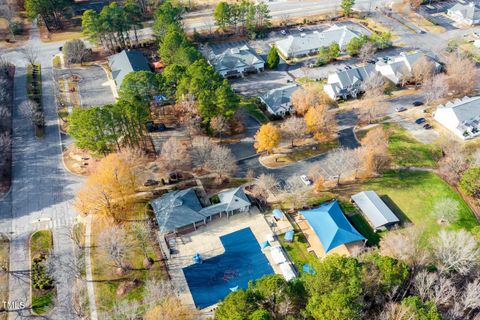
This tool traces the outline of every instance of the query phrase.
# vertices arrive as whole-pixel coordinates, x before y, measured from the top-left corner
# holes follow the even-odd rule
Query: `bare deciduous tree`
[[[367,43],[363,45],[360,49],[358,56],[361,62],[365,63],[373,58],[377,50],[376,45],[375,47],[374,43],[368,42]]]
[[[210,123],[210,126],[215,133],[217,133],[221,141],[222,137],[222,136],[230,132],[231,129],[229,124],[228,119],[222,116],[217,116],[212,119]]]
[[[32,121],[32,124],[36,126],[40,126],[44,124],[44,117],[43,112],[40,111],[39,108],[38,104],[34,101],[29,99],[22,102],[19,107],[19,111],[20,111],[22,115],[28,118]]]
[[[145,280],[144,291],[145,293],[143,297],[143,304],[151,304],[160,302],[169,297],[174,295],[174,291],[170,283],[166,281],[153,279]]]
[[[423,56],[413,63],[412,68],[412,72],[411,70],[412,78],[412,79],[415,83],[420,85],[425,83],[426,81],[431,80],[435,73],[435,64],[431,59],[426,56]]]
[[[469,314],[473,311],[480,308],[480,279],[475,279],[474,281],[467,284],[463,295],[461,298],[462,303],[464,312],[468,315]]]
[[[97,242],[100,246],[102,250],[112,261],[115,267],[119,268],[120,270],[125,271],[129,268],[125,260],[126,258],[128,248],[127,241],[128,236],[126,231],[122,227],[117,225],[113,225],[104,230],[99,236]]]
[[[386,304],[385,308],[382,311],[379,316],[379,320],[415,320],[414,315],[412,315],[410,308],[404,305],[392,302]]]
[[[252,189],[252,193],[258,198],[262,199],[266,202],[270,193],[272,193],[277,184],[277,182],[274,176],[269,174],[262,174],[256,178],[254,182],[254,188]]]
[[[221,180],[225,176],[229,176],[235,173],[237,169],[236,160],[233,154],[229,148],[223,146],[215,145],[212,149],[212,151],[206,165],[207,169],[212,172],[217,174]]]
[[[32,65],[35,65],[38,59],[39,52],[37,47],[32,46],[30,45],[23,48],[22,51],[23,56],[28,63]]]
[[[194,165],[201,168],[205,167],[206,164],[211,155],[213,148],[215,144],[207,137],[201,136],[195,136],[192,141],[192,145],[190,151],[191,157]]]
[[[187,152],[187,148],[185,144],[175,137],[171,137],[164,143],[161,150],[161,154],[160,158],[164,163],[165,167],[170,170],[174,170],[176,177],[178,173],[177,171],[185,168],[189,166],[191,162],[190,154]]]
[[[325,177],[329,180],[335,180],[337,186],[339,185],[342,177],[347,177],[352,175],[358,171],[360,164],[358,160],[358,156],[357,152],[353,149],[349,149],[341,147],[329,152],[324,161],[325,166],[329,168],[329,172],[325,172]]]
[[[462,275],[467,275],[480,264],[480,250],[477,241],[474,236],[464,230],[454,231],[449,231],[441,230],[438,235],[433,244],[434,251],[434,255],[439,262],[438,266],[439,270],[443,273],[454,271]]]
[[[446,55],[445,60],[446,71],[448,79],[448,86],[450,93],[454,96],[464,96],[469,94],[474,91],[477,83],[477,69],[473,60],[462,53],[457,51]]]
[[[388,233],[380,240],[380,254],[392,257],[405,262],[414,268],[419,265],[423,264],[430,258],[424,247],[421,246],[420,242],[423,231],[413,226],[410,226],[401,231],[395,230]]]
[[[287,119],[282,123],[280,128],[281,128],[282,135],[291,139],[291,145],[293,149],[294,145],[295,139],[299,139],[303,137],[305,135],[306,131],[306,127],[305,123],[303,119],[298,117],[292,116]]]
[[[286,187],[284,191],[287,197],[295,209],[305,206],[309,191],[310,188],[304,184],[298,176],[290,176],[286,181]]]
[[[364,97],[368,99],[376,98],[381,96],[384,95],[385,87],[385,80],[383,76],[378,72],[374,72],[368,76],[362,84],[362,91],[364,91],[365,92]]]
[[[459,208],[460,210],[459,202],[451,198],[443,198],[445,199],[441,199],[435,203],[433,210],[442,223],[445,222],[454,222],[457,218],[458,220]]]
[[[468,167],[468,162],[462,145],[456,141],[452,139],[445,140],[442,145],[442,149],[444,156],[438,163],[438,171],[441,176],[450,183],[456,184],[460,178],[462,174]]]
[[[141,316],[143,311],[141,307],[139,302],[135,300],[125,300],[120,302],[114,301],[112,313],[116,317],[113,319],[132,320],[138,320]]]
[[[150,235],[151,230],[149,225],[145,222],[138,222],[133,226],[132,231],[133,235],[138,242],[140,249],[141,249],[145,259],[144,262],[144,267],[146,263],[148,263],[152,264],[153,263],[153,259],[149,257],[149,252],[148,248],[149,248],[151,242]]]
[[[422,90],[424,94],[426,103],[430,104],[446,96],[448,92],[448,88],[447,77],[443,74],[438,74],[426,80],[425,81],[422,86]]]

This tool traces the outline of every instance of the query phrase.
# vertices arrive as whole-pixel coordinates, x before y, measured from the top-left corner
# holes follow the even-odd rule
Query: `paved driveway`
[[[434,2],[428,5],[423,5],[419,8],[418,12],[427,19],[443,27],[447,30],[452,30],[457,29],[455,22],[446,15],[447,10],[455,5],[458,2],[453,0],[447,0],[449,1]]]
[[[61,69],[57,71],[59,75],[69,75],[72,73],[80,76],[79,86],[81,101],[83,107],[99,106],[114,103],[115,99],[111,90],[106,73],[99,65],[92,65],[84,68]]]

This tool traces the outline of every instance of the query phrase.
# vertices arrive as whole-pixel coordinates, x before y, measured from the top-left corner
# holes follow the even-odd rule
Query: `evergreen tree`
[[[275,69],[278,67],[280,60],[280,58],[277,49],[273,46],[272,46],[267,56],[266,65],[268,69]]]

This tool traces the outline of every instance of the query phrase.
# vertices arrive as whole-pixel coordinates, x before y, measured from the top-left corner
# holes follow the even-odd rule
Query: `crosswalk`
[[[76,221],[74,216],[60,216],[53,219],[48,218],[31,221],[28,223],[21,221],[15,221],[11,222],[4,221],[0,221],[0,233],[7,234],[18,234],[31,233],[40,230],[50,230],[73,226]]]

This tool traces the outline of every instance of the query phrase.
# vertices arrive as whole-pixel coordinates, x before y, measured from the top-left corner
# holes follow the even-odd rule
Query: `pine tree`
[[[266,64],[268,69],[276,69],[280,61],[280,58],[276,48],[273,46],[272,46],[268,54]]]

